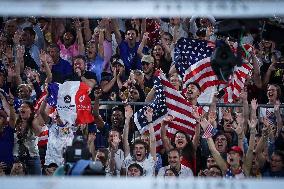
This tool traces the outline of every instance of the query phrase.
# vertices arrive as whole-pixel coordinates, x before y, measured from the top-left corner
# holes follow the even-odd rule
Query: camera
[[[86,142],[83,136],[82,135],[78,135],[74,137],[72,145],[67,147],[65,152],[64,157],[66,163],[75,163],[79,160],[83,159],[88,160],[90,159],[91,155],[88,148],[87,147]]]

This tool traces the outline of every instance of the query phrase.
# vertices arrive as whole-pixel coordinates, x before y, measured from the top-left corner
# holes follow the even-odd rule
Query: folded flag
[[[62,84],[56,83],[50,83],[48,86],[48,93],[47,101],[49,105],[56,108],[60,117],[62,121],[67,122],[70,124],[85,124],[90,123],[94,121],[94,117],[92,116],[91,109],[91,100],[88,95],[90,88],[88,85],[83,82],[77,81],[67,81]]]

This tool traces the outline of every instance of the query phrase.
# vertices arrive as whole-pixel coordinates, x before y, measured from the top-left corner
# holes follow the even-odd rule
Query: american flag
[[[235,66],[233,75],[230,77],[229,82],[226,82],[218,79],[216,75],[211,66],[211,56],[214,51],[215,46],[213,42],[202,40],[193,39],[185,38],[181,38],[178,42],[175,48],[174,61],[176,68],[183,79],[184,91],[187,84],[191,82],[195,82],[199,84],[201,88],[201,94],[198,99],[198,103],[210,103],[214,93],[218,90],[224,89],[225,91],[224,102],[231,102],[239,96],[241,90],[244,86],[245,79],[250,72],[252,68],[250,64],[244,64],[240,67]],[[243,47],[246,48],[252,49],[247,45]]]
[[[144,114],[148,106],[150,107],[154,110],[153,117],[153,123],[157,144],[157,148],[161,147],[162,143],[160,133],[161,122],[166,115],[171,115],[175,117],[172,123],[168,125],[167,134],[170,138],[173,138],[174,134],[179,130],[183,131],[193,137],[196,121],[192,115],[193,109],[191,104],[182,96],[180,92],[175,89],[174,87],[166,78],[162,73],[158,72],[156,77],[154,81],[154,85],[156,93],[155,94],[155,99],[147,106],[141,109],[135,113],[134,117],[134,121],[137,127],[141,134],[148,132],[148,122]]]

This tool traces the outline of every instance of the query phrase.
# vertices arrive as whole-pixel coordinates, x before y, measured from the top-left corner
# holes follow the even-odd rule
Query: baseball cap
[[[144,55],[141,60],[142,64],[144,62],[150,63],[154,63],[154,58],[150,55]]]
[[[228,153],[233,151],[234,152],[238,153],[241,157],[243,156],[243,152],[241,148],[238,146],[232,146],[228,151]]]
[[[118,59],[114,58],[111,63],[112,65],[116,65],[119,64],[123,66],[124,66],[124,62],[119,58]]]

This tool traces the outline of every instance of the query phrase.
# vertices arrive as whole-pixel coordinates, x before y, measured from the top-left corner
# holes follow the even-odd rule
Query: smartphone
[[[276,65],[275,63],[275,68],[278,69],[283,69],[284,71],[284,63],[277,63]]]
[[[225,94],[225,90],[223,88],[222,90],[218,92],[217,97],[219,99],[221,99]]]

